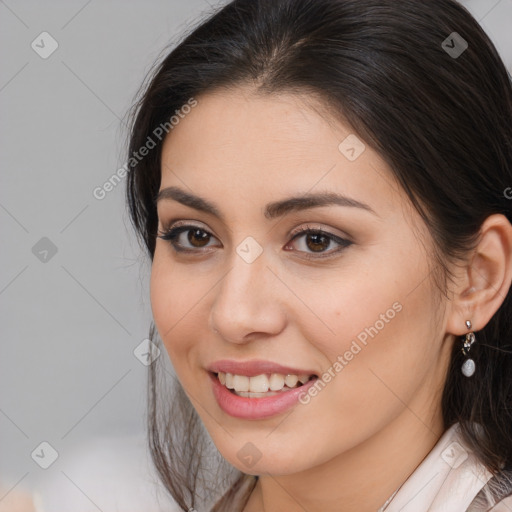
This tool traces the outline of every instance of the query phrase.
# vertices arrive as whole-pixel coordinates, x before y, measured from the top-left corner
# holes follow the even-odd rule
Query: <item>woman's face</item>
[[[248,88],[198,96],[198,104],[172,129],[163,145],[161,195],[158,201],[159,233],[187,225],[170,240],[157,239],[151,277],[151,302],[156,325],[179,379],[221,454],[244,473],[290,474],[309,469],[371,442],[372,437],[395,424],[425,431],[439,414],[439,402],[449,355],[446,331],[447,302],[436,294],[432,281],[431,240],[426,228],[382,160],[368,145],[362,146],[348,126],[327,122],[320,109],[311,108],[296,95],[254,96]],[[340,196],[338,201],[318,205],[314,196],[326,193]],[[279,390],[246,398],[249,390],[269,389]],[[216,213],[204,209],[206,203],[215,207]],[[239,389],[236,395],[227,386]]]

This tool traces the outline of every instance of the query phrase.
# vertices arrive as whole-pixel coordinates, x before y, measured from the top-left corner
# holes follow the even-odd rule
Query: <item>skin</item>
[[[260,96],[247,86],[198,96],[198,105],[168,134],[163,147],[161,190],[174,185],[216,204],[226,221],[167,198],[158,202],[159,231],[180,219],[212,234],[205,241],[183,232],[178,241],[195,254],[175,252],[169,241],[158,238],[151,272],[151,301],[155,323],[179,379],[220,453],[242,472],[261,476],[243,512],[276,511],[339,511],[342,503],[344,512],[376,511],[416,468],[444,433],[440,403],[452,344],[467,332],[464,320],[471,319],[474,331],[483,328],[502,302],[511,283],[512,226],[500,215],[488,219],[479,248],[457,267],[446,299],[433,284],[433,243],[427,229],[385,163],[368,145],[356,161],[349,161],[337,147],[353,130],[346,124],[327,119],[320,104],[295,94]],[[307,368],[322,376],[365,328],[374,325],[397,301],[402,308],[307,405],[299,404],[280,415],[258,421],[230,417],[218,407],[205,366],[219,359],[264,359],[299,368]],[[333,205],[295,212],[271,221],[262,215],[266,203],[318,191],[334,191],[368,204],[376,214],[359,208]],[[292,241],[291,230],[309,225],[353,242],[337,254],[338,243],[327,240],[321,251],[333,256],[321,259],[306,234]],[[237,246],[249,235],[263,248],[263,253],[249,265],[236,252]],[[236,454],[249,440],[262,454],[257,463],[249,469]]]

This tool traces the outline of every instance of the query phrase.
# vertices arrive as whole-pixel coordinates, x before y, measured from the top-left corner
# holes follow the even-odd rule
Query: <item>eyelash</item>
[[[312,234],[326,236],[329,240],[341,245],[338,249],[330,252],[316,253],[305,253],[304,257],[307,259],[316,260],[324,258],[328,258],[338,254],[352,244],[353,242],[317,228],[313,228],[306,226],[291,233],[292,238],[287,245],[304,235]],[[191,225],[183,225],[176,227],[171,227],[163,231],[159,231],[157,237],[169,242],[171,246],[176,252],[183,253],[191,253],[204,252],[199,249],[187,249],[181,248],[177,241],[180,234],[194,229],[199,230],[215,238],[213,234],[199,226]],[[304,253],[303,250],[298,252]]]

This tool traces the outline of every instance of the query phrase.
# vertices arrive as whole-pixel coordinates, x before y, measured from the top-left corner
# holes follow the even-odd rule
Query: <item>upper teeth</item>
[[[299,381],[303,384],[310,380],[310,375],[294,375],[290,374],[286,375],[274,373],[269,375],[263,374],[251,377],[240,375],[235,375],[230,373],[218,372],[218,380],[229,389],[232,389],[238,392],[254,392],[263,393],[269,391],[279,391],[283,389],[285,385],[289,388],[295,387]]]

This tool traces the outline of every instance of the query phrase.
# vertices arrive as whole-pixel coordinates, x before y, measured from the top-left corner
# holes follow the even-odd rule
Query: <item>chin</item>
[[[245,474],[256,475],[263,475],[282,476],[289,475],[308,470],[315,465],[313,459],[307,449],[293,448],[293,444],[286,444],[278,440],[278,447],[274,446],[269,446],[269,443],[248,441],[233,443],[229,447],[221,446],[220,454],[232,465]],[[297,454],[302,451],[303,456],[298,459]]]

